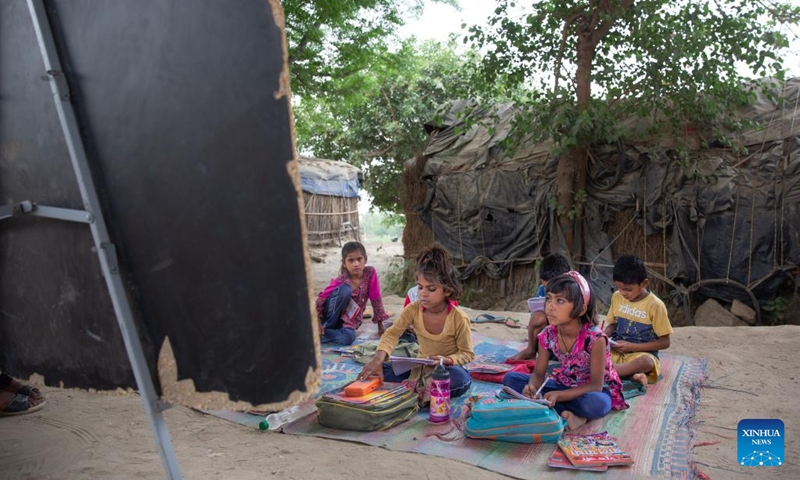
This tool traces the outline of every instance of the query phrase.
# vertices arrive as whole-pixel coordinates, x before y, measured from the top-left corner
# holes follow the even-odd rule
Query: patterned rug
[[[663,379],[649,388],[646,394],[629,399],[630,408],[587,423],[577,433],[591,433],[605,430],[619,439],[622,449],[630,453],[637,463],[629,467],[611,467],[615,479],[650,477],[693,478],[698,473],[692,459],[692,447],[696,430],[695,415],[699,401],[701,386],[707,375],[707,360],[702,358],[679,356],[663,353],[661,357]],[[464,437],[460,429],[466,415],[464,404],[468,395],[453,400],[453,421],[444,425],[433,425],[427,421],[428,411],[422,411],[409,421],[383,432],[358,432],[330,429],[319,425],[314,414],[283,427],[283,433],[352,441],[399,451],[420,453],[453,459],[520,479],[553,478],[564,475],[565,470],[550,468],[545,463],[555,447],[551,444],[530,445],[471,439]],[[342,387],[353,380],[362,367],[350,358],[333,353],[323,353],[323,385],[319,394]],[[476,361],[499,362],[520,350],[523,344],[474,335]],[[263,417],[240,412],[222,411],[205,411],[210,414],[241,424],[256,428]],[[497,391],[498,384],[474,381],[469,394]],[[572,471],[576,477],[593,477],[597,473]],[[366,338],[365,331],[357,342]]]

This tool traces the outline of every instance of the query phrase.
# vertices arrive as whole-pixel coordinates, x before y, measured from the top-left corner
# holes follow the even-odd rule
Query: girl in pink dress
[[[351,345],[356,337],[356,331],[362,323],[367,300],[371,302],[373,309],[373,322],[378,324],[380,335],[384,330],[383,322],[390,317],[385,311],[382,303],[381,290],[377,272],[374,267],[366,265],[367,257],[365,247],[359,242],[347,242],[342,249],[342,264],[339,276],[332,279],[330,283],[319,295],[316,302],[316,308],[321,324],[322,343],[334,343],[342,345]]]
[[[622,396],[622,383],[612,363],[607,336],[595,323],[594,304],[588,282],[577,272],[571,271],[553,278],[548,282],[545,312],[549,325],[538,335],[539,345],[539,354],[533,374],[509,373],[504,379],[504,384],[529,397],[546,399],[568,423],[568,430],[575,430],[588,420],[603,417],[613,409],[620,410],[629,407]],[[546,375],[548,362],[552,359],[557,360],[562,365],[550,375]]]

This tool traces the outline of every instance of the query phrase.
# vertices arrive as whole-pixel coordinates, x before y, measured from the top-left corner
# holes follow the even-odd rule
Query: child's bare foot
[[[568,424],[566,429],[569,431],[573,431],[581,427],[587,422],[586,418],[578,416],[573,413],[569,411],[564,411],[561,416],[566,420]]]
[[[648,386],[648,379],[646,374],[642,373],[637,373],[631,376],[631,380],[642,385],[645,388],[649,387]]]

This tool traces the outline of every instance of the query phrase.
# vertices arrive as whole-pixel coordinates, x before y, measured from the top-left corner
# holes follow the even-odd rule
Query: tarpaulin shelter
[[[363,173],[356,167],[341,161],[304,157],[300,157],[298,161],[303,195],[308,244],[341,243],[343,237],[350,236],[356,240],[360,239],[360,226],[358,206],[360,182],[363,178]]]
[[[736,112],[743,124],[753,123],[741,133],[728,132],[735,148],[726,147],[719,138],[692,130],[677,138],[667,135],[592,146],[587,183],[587,199],[583,227],[584,255],[578,266],[587,275],[600,299],[608,305],[613,287],[611,277],[614,254],[637,253],[644,258],[654,276],[684,295],[697,290],[705,295],[727,301],[738,299],[752,305],[773,300],[778,286],[789,278],[797,279],[800,260],[800,113],[798,106],[800,79],[789,79],[767,94],[756,89],[756,102]],[[567,251],[551,200],[555,199],[557,157],[551,153],[552,142],[523,142],[514,151],[503,148],[503,142],[511,133],[515,111],[511,105],[502,105],[490,110],[476,111],[468,101],[454,102],[443,121],[425,125],[432,137],[422,156],[406,163],[405,190],[419,192],[407,205],[407,214],[419,217],[431,231],[430,237],[444,244],[455,258],[467,282],[483,282],[503,297],[524,298],[536,282],[534,262],[551,252]],[[620,239],[632,235],[636,240],[619,252]],[[478,120],[467,125],[458,114],[467,111]]]

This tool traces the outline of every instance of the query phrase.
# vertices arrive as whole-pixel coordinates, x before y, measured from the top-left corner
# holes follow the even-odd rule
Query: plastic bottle
[[[265,420],[259,423],[259,429],[263,431],[268,429],[274,431],[280,430],[281,427],[285,425],[312,413],[316,412],[317,408],[314,402],[312,401],[297,405],[291,406],[278,412],[272,413],[266,416]]]
[[[430,383],[430,400],[429,421],[433,423],[440,423],[447,422],[450,417],[450,376],[448,371],[441,361],[435,368]]]

